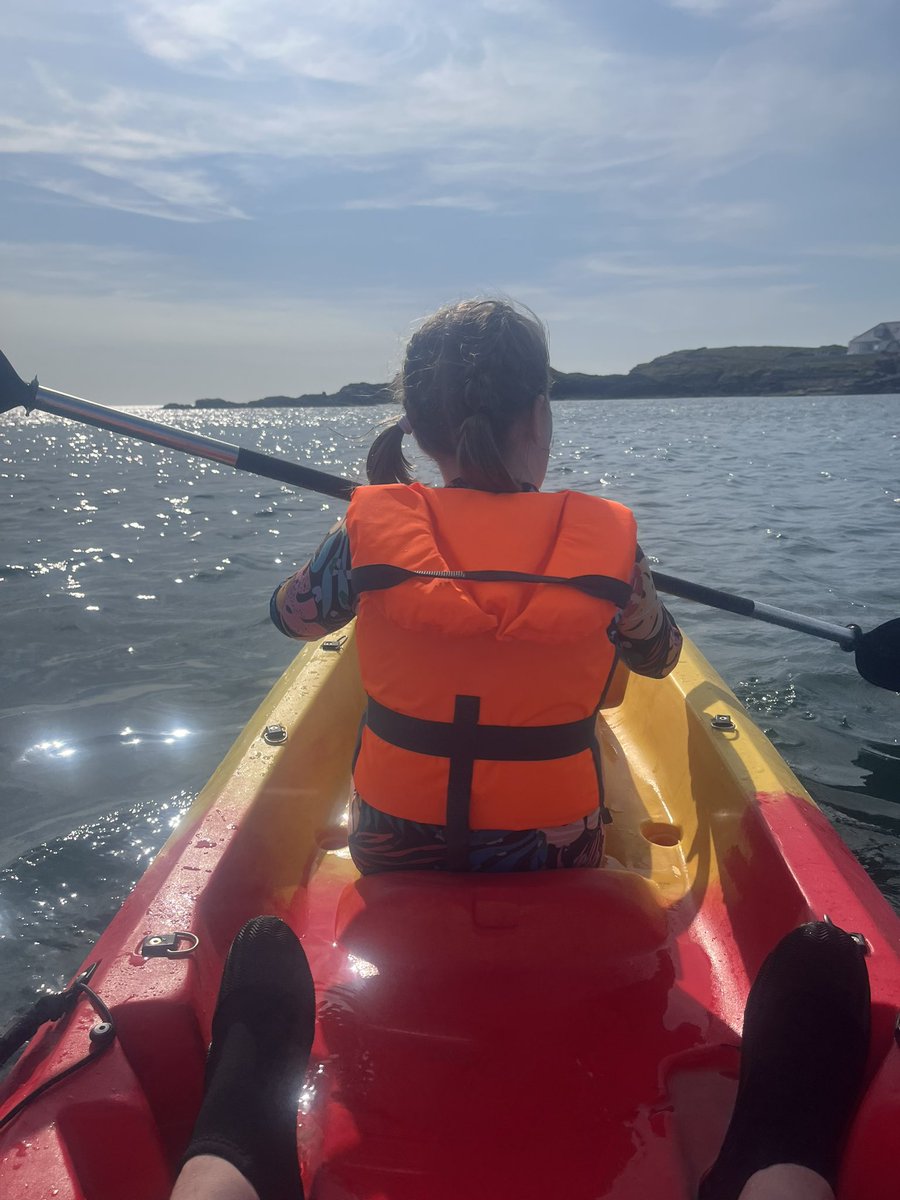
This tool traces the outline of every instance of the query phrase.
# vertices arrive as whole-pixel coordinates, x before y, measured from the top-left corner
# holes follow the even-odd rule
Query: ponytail
[[[480,407],[465,418],[460,425],[457,447],[457,460],[463,477],[476,489],[493,492],[517,492],[522,489],[511,476],[506,466],[494,433],[490,412],[486,407]]]
[[[393,422],[378,434],[369,450],[366,461],[366,471],[369,484],[411,483],[413,479],[411,465],[403,452],[402,445],[405,430],[401,421]]]

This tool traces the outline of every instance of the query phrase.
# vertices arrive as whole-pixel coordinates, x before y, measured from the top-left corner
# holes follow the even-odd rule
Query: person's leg
[[[750,990],[745,1013],[739,1085],[733,1115],[719,1156],[699,1187],[699,1200],[772,1200],[782,1194],[818,1200],[830,1198],[836,1182],[840,1149],[862,1082],[868,1048],[870,997],[864,952],[849,934],[826,922],[817,922],[800,927],[786,936],[768,956]]]
[[[212,1025],[212,1042],[207,1063],[204,1097],[173,1195],[178,1200],[302,1200],[303,1194],[297,1157],[297,1111],[299,1095],[311,1048],[315,1023],[314,985],[304,952],[292,930],[275,917],[258,917],[247,923],[236,937],[226,961]]]
[[[179,1174],[171,1195],[171,1200],[236,1200],[260,1200],[257,1192],[242,1173],[229,1162],[221,1158],[208,1155],[201,1155],[186,1161]]]
[[[825,1179],[819,1174],[804,1167],[793,1164],[779,1164],[754,1173],[741,1192],[738,1200],[834,1200],[834,1192]]]

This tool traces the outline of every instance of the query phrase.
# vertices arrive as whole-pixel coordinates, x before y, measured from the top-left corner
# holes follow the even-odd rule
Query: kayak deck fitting
[[[845,1153],[840,1197],[879,1200],[896,1195],[891,1147],[900,1097],[900,1053],[892,1034],[900,990],[900,922],[747,712],[689,642],[674,673],[661,682],[620,671],[598,722],[611,824],[605,869],[486,875],[404,872],[359,878],[345,846],[349,767],[364,702],[352,636],[308,645],[278,682],[87,959],[99,963],[89,982],[114,1017],[115,1037],[89,1041],[98,1016],[87,1002],[39,1033],[0,1089],[0,1117],[85,1056],[89,1061],[30,1101],[0,1133],[0,1191],[9,1200],[53,1195],[61,1200],[165,1200],[199,1105],[206,1048],[223,961],[235,932],[250,916],[273,912],[301,936],[317,984],[318,1022],[313,1058],[300,1095],[299,1142],[306,1194],[314,1200],[499,1200],[691,1197],[722,1140],[736,1086],[742,1013],[749,982],[778,939],[797,924],[825,916],[866,939],[874,1005],[870,1077]]]

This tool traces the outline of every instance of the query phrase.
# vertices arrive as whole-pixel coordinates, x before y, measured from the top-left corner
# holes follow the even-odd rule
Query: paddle
[[[5,355],[0,352],[0,413],[20,405],[28,411],[36,409],[179,451],[340,499],[349,499],[356,485],[350,481],[273,456],[250,450],[216,439],[174,428],[41,386],[36,379],[28,385],[19,377]]]
[[[653,571],[653,579],[659,591],[697,602],[705,605],[835,642],[845,651],[854,651],[857,671],[864,679],[878,687],[900,692],[900,618],[895,618],[865,633],[856,625],[841,626],[744,597]]]
[[[0,412],[22,405],[28,411],[37,409],[230,466],[235,468],[340,499],[349,499],[358,483],[288,461],[287,460],[167,426],[40,386],[36,380],[26,385],[0,351]],[[838,625],[654,571],[655,584],[660,591],[712,607],[835,642],[843,649],[854,652],[857,670],[862,677],[879,688],[900,692],[900,618],[895,618],[866,633],[855,625]]]

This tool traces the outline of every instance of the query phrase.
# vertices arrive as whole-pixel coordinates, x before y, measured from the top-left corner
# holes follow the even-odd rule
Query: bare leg
[[[188,1160],[180,1171],[171,1196],[171,1200],[259,1200],[257,1193],[245,1177],[230,1163],[223,1159],[209,1155],[201,1155]]]
[[[778,1164],[759,1171],[752,1175],[740,1194],[739,1200],[834,1200],[834,1194],[830,1186],[822,1176],[804,1167],[793,1164]]]

